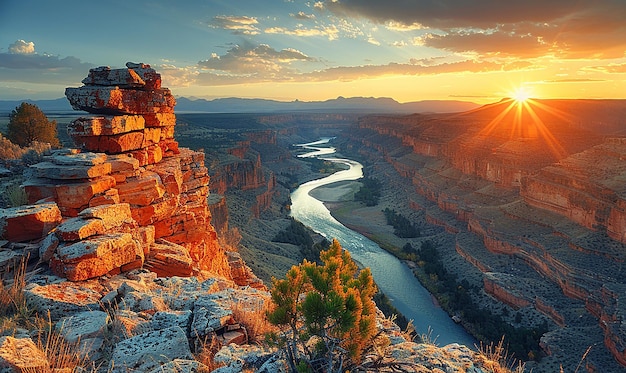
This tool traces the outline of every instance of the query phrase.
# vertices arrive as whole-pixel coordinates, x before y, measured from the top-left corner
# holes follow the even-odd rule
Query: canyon
[[[624,289],[624,162],[626,150],[621,134],[626,116],[626,106],[623,101],[587,100],[555,100],[535,101],[533,112],[517,108],[515,101],[505,100],[472,111],[452,114],[378,115],[369,116],[304,114],[257,115],[255,124],[237,132],[240,139],[215,152],[216,175],[215,191],[227,195],[228,213],[246,205],[247,215],[235,212],[230,226],[237,226],[243,236],[242,256],[259,276],[266,279],[301,259],[296,249],[270,240],[286,223],[283,210],[288,204],[288,186],[293,174],[299,174],[299,183],[316,176],[288,152],[292,144],[327,136],[335,136],[339,151],[357,156],[371,175],[387,182],[387,204],[400,211],[422,227],[425,237],[415,242],[432,239],[440,243],[448,270],[482,289],[473,295],[480,304],[505,314],[512,325],[525,326],[547,323],[549,330],[540,340],[545,356],[540,363],[528,363],[536,371],[547,371],[580,364],[584,355],[584,366],[589,371],[620,371],[624,362],[623,308],[619,301]],[[512,319],[521,312],[524,316],[520,323]],[[224,182],[227,173],[231,181]]]
[[[115,318],[149,341],[155,338],[147,329],[156,328],[170,340],[194,339],[216,333],[227,342],[246,343],[245,330],[230,310],[235,303],[263,302],[267,295],[265,285],[305,258],[298,245],[274,242],[273,237],[289,225],[290,188],[324,173],[294,156],[292,144],[333,136],[339,152],[357,157],[366,167],[367,174],[384,182],[383,205],[392,207],[419,225],[423,236],[412,241],[416,245],[427,240],[436,241],[448,271],[460,277],[479,290],[472,293],[476,301],[518,326],[549,325],[540,342],[546,356],[539,362],[530,361],[527,367],[542,373],[583,365],[588,372],[618,372],[626,365],[623,299],[626,281],[623,264],[626,253],[626,140],[622,137],[626,118],[626,103],[618,100],[543,100],[525,104],[505,100],[465,112],[448,114],[368,115],[331,113],[231,114],[174,114],[175,99],[168,89],[161,87],[160,75],[146,64],[128,64],[126,69],[93,68],[81,86],[65,91],[72,107],[89,113],[69,123],[67,132],[79,149],[58,149],[27,170],[25,186],[31,206],[4,210],[0,217],[2,234],[0,268],[8,273],[17,259],[31,255],[50,270],[28,286],[28,297],[40,310],[53,309],[54,321],[61,321],[68,312],[76,314],[111,303],[121,308]],[[165,293],[168,288],[185,289],[190,295],[184,302]],[[111,352],[120,359],[130,347],[128,342]],[[446,348],[468,363],[466,349]],[[69,301],[63,294],[75,294],[83,303]],[[366,211],[370,214],[381,214],[379,206]],[[2,344],[18,342],[4,338]],[[179,355],[190,357],[187,349]],[[404,353],[416,347],[403,347]]]
[[[587,356],[586,367],[589,371],[603,371],[611,365],[602,349],[609,350],[613,360],[623,366],[625,362],[623,323],[624,310],[619,301],[624,289],[625,227],[623,223],[625,147],[621,137],[626,107],[623,101],[569,101],[537,101],[534,113],[516,112],[515,103],[504,101],[473,111],[452,115],[371,116],[361,118],[356,126],[346,133],[346,144],[372,163],[373,175],[394,172],[406,181],[408,204],[413,212],[398,203],[397,208],[430,224],[440,225],[449,237],[441,240],[448,249],[449,270],[481,286],[484,292],[510,307],[511,311],[532,309],[550,320],[551,330],[542,337],[542,346],[551,360],[556,355],[565,366],[566,355],[582,356],[589,346],[594,346]],[[454,259],[460,255],[475,270],[460,270]]]

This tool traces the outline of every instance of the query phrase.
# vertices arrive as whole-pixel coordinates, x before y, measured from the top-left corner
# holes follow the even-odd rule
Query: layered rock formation
[[[148,65],[128,63],[126,69],[111,69],[107,67],[92,69],[80,88],[68,88],[65,93],[73,107],[94,114],[74,120],[68,127],[68,132],[81,148],[56,151],[29,169],[24,187],[33,206],[21,210],[38,210],[30,215],[30,230],[13,228],[25,223],[19,210],[7,216],[3,235],[7,240],[20,241],[44,239],[39,249],[41,261],[49,261],[50,267],[56,274],[75,282],[144,266],[162,276],[187,276],[205,271],[230,278],[229,260],[218,242],[207,203],[209,177],[202,152],[180,149],[174,138],[175,115],[174,110],[175,100],[168,89],[161,87],[161,76]],[[262,286],[245,265],[237,271],[237,280]],[[241,275],[245,268],[249,276]]]
[[[419,211],[427,222],[438,224],[454,235],[454,254],[463,257],[482,274],[479,284],[489,294],[514,308],[532,308],[552,320],[556,326],[543,339],[544,350],[566,360],[568,344],[597,343],[602,332],[605,346],[622,365],[626,338],[619,290],[625,279],[622,263],[625,259],[623,212],[624,147],[622,138],[610,138],[612,131],[620,127],[613,124],[610,113],[623,113],[625,104],[598,102],[601,107],[608,106],[610,112],[595,117],[579,110],[577,102],[557,102],[555,112],[573,114],[557,117],[546,112],[549,103],[538,103],[538,117],[544,121],[528,123],[529,117],[518,124],[519,133],[515,133],[515,119],[508,117],[506,103],[488,106],[483,113],[475,112],[452,116],[367,117],[349,135],[353,143],[360,144],[362,154],[378,159],[383,158],[397,173],[410,181],[414,191],[408,204]],[[589,369],[610,366],[599,349],[587,356]],[[593,113],[593,103],[583,102],[578,105]],[[597,118],[602,118],[604,125],[597,125]],[[609,136],[605,141],[599,134]]]

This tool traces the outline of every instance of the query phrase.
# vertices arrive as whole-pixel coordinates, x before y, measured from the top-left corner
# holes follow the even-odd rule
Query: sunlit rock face
[[[556,325],[541,341],[546,353],[565,358],[568,344],[604,344],[605,348],[589,359],[589,366],[602,367],[606,358],[626,365],[624,322],[623,291],[626,274],[623,263],[626,259],[626,196],[624,187],[626,178],[626,141],[623,136],[623,121],[626,105],[624,100],[547,100],[534,104],[535,116],[515,118],[516,108],[509,109],[506,102],[489,105],[473,112],[450,115],[372,116],[362,118],[349,137],[360,145],[360,153],[372,160],[384,159],[400,176],[409,180],[413,188],[410,192],[411,208],[424,212],[426,222],[438,225],[454,235],[455,253],[474,266],[483,279],[476,283],[495,299],[514,308],[531,308],[549,318]],[[572,325],[583,325],[589,332],[573,332]]]
[[[26,208],[33,213],[18,212],[6,218],[8,230],[7,238],[18,241],[44,239],[39,251],[42,260],[48,261],[54,273],[74,281],[79,281],[147,266],[162,275],[190,276],[206,270],[230,278],[229,260],[219,245],[207,204],[209,176],[204,163],[204,153],[178,147],[173,135],[176,119],[174,112],[175,100],[167,88],[161,87],[161,76],[148,65],[128,63],[125,69],[96,68],[91,70],[82,87],[66,89],[66,95],[74,108],[104,115],[82,117],[69,124],[68,132],[80,149],[59,149],[28,170],[24,186],[34,207]],[[34,228],[19,236],[12,227],[19,221]],[[39,217],[49,210],[58,214],[52,216]]]

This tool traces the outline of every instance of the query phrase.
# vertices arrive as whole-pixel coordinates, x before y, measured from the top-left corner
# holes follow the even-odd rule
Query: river
[[[370,268],[375,281],[381,291],[389,297],[393,305],[408,319],[414,320],[414,325],[418,334],[430,334],[430,338],[438,345],[446,345],[450,343],[460,343],[472,348],[477,341],[459,325],[453,322],[446,312],[436,305],[431,295],[415,277],[410,269],[398,259],[381,248],[374,242],[360,234],[346,227],[336,220],[322,202],[309,195],[310,191],[318,187],[339,181],[356,180],[362,177],[362,165],[358,162],[347,159],[327,157],[336,151],[329,144],[332,138],[325,138],[318,141],[296,145],[311,151],[298,157],[320,157],[333,162],[345,164],[349,169],[339,171],[326,177],[301,184],[291,195],[291,215],[297,220],[328,239],[337,238],[343,248],[350,252],[352,258],[361,265]]]

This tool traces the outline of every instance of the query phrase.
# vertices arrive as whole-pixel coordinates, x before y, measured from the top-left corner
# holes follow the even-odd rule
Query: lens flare
[[[516,89],[513,93],[512,98],[518,103],[523,103],[530,99],[530,95],[531,95],[529,91],[522,87]]]

